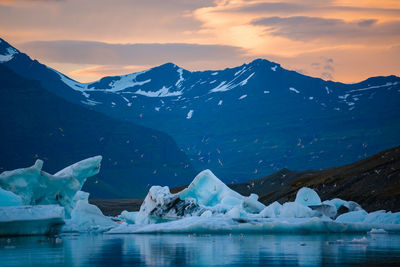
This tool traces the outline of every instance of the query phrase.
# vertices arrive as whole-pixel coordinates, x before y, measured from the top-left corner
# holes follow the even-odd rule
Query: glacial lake
[[[238,266],[261,265],[265,266],[292,265],[317,266],[321,265],[386,264],[400,264],[400,234],[279,234],[253,235],[249,234],[229,235],[225,234],[215,235],[165,234],[153,235],[135,234],[137,235],[66,234],[56,238],[42,236],[32,237],[18,237],[0,238],[0,266],[109,266],[113,267],[122,266],[155,266],[195,265],[199,266],[222,265]]]

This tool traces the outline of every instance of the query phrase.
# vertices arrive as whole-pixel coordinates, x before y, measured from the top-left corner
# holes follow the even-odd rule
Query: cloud
[[[30,54],[49,62],[82,64],[105,65],[152,65],[161,64],[167,62],[192,62],[208,60],[211,61],[218,61],[239,58],[243,55],[245,51],[239,47],[220,45],[204,45],[196,44],[174,43],[161,44],[155,43],[131,44],[112,44],[100,42],[82,41],[65,40],[63,41],[40,41],[23,43],[18,46],[22,51],[26,51]]]
[[[142,71],[143,69],[147,69],[151,67],[149,66],[137,66],[111,65],[102,65],[98,66],[94,66],[75,70],[68,73],[69,76],[91,78],[98,78],[106,76],[104,75],[111,76],[115,76],[127,74]]]
[[[400,21],[377,23],[377,20],[373,19],[366,19],[348,22],[341,19],[335,19],[303,16],[281,17],[274,16],[276,17],[266,17],[253,20],[252,25],[266,26],[266,33],[272,35],[285,37],[297,41],[308,41],[318,39],[345,39],[350,41],[354,41],[354,39],[365,38],[390,37],[398,38],[400,34]],[[382,42],[387,42],[387,40],[379,40]]]
[[[313,7],[302,3],[280,2],[266,2],[262,3],[252,3],[229,9],[225,10],[226,11],[232,12],[255,13],[295,13],[308,10]]]
[[[265,14],[291,14],[325,12],[347,12],[370,13],[393,14],[391,15],[400,14],[400,9],[394,7],[389,5],[385,8],[383,4],[381,7],[376,7],[357,5],[357,2],[349,2],[345,5],[331,1],[326,0],[322,1],[289,1],[291,0],[283,2],[261,2],[257,1],[253,2],[242,2],[242,4],[229,8],[221,9],[220,12],[231,12]]]

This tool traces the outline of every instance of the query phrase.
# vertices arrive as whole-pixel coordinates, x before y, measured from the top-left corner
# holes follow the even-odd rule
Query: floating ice
[[[79,191],[88,177],[95,175],[99,172],[101,156],[97,156],[86,159],[67,167],[53,175],[47,173],[42,170],[43,163],[40,159],[31,167],[3,172],[0,176],[0,235],[19,235],[46,234],[55,231],[55,227],[60,225],[66,223],[62,231],[105,231],[110,229],[115,223],[109,218],[104,216],[97,207],[88,203],[88,193]]]
[[[386,232],[384,229],[380,229],[372,228],[374,229],[370,229],[372,230],[367,233],[369,234],[387,234],[387,230]]]
[[[303,187],[297,192],[295,202],[305,206],[319,205],[321,204],[321,200],[317,193],[313,190],[309,188],[305,187]]]
[[[236,233],[272,233],[281,232],[290,233],[335,232],[339,233],[352,232],[376,233],[393,232],[400,232],[400,212],[394,213],[382,210],[368,213],[357,203],[336,198],[322,202],[316,191],[309,188],[301,188],[297,193],[295,201],[283,203],[274,202],[267,206],[258,201],[258,196],[254,194],[246,197],[232,190],[215,176],[209,169],[198,174],[187,188],[173,195],[168,187],[152,186],[141,207],[139,212],[124,212],[117,218],[123,222],[119,224],[103,215],[97,207],[88,203],[88,193],[79,191],[87,177],[96,174],[99,170],[101,157],[93,157],[70,166],[53,175],[41,171],[43,161],[37,161],[33,167],[1,173],[0,178],[0,202],[4,207],[0,207],[0,235],[17,234],[47,234],[59,229],[64,232],[91,231],[114,233]],[[350,241],[356,243],[367,243],[368,239],[363,239]],[[338,209],[347,211],[336,218]]]
[[[138,213],[139,212],[129,212],[125,210],[120,214],[119,218],[125,221],[126,223],[133,224],[135,223]]]
[[[112,234],[117,233],[233,233],[241,233],[248,232],[252,233],[299,232],[339,232],[367,232],[374,228],[378,228],[391,232],[400,232],[400,213],[394,213],[379,211],[367,214],[358,204],[354,202],[337,199],[322,202],[317,193],[309,188],[303,188],[298,191],[295,201],[282,204],[275,202],[266,207],[258,201],[258,195],[243,196],[232,190],[221,181],[209,170],[205,170],[197,175],[190,185],[182,191],[176,194],[171,194],[168,187],[152,186],[139,212],[136,216],[134,225],[128,218],[127,214],[119,216],[129,223],[123,223],[106,233]],[[341,206],[345,206],[349,212],[343,214],[334,219],[337,211]],[[357,240],[353,241],[365,243],[365,240]]]
[[[62,229],[63,232],[103,232],[112,228],[116,224],[110,218],[103,215],[103,214],[97,206],[88,203],[89,192],[78,191],[74,198],[75,205],[71,213],[70,219],[65,220],[65,224]]]
[[[200,214],[203,210],[195,203],[194,199],[190,198],[184,199],[180,199],[179,195],[175,194],[171,194],[169,189],[167,186],[163,187],[159,186],[152,186],[141,207],[135,219],[135,224],[149,224],[167,221],[170,220],[175,220],[187,216],[195,215]]]
[[[92,176],[98,173],[100,168],[101,156],[98,156],[86,159],[67,167],[53,175],[47,173],[42,171],[43,161],[37,160],[33,166],[16,170],[3,172],[0,176],[0,187],[13,193],[21,197],[22,205],[38,205],[57,204],[66,208],[66,214],[68,217],[74,205],[73,197],[82,187],[87,178]]]

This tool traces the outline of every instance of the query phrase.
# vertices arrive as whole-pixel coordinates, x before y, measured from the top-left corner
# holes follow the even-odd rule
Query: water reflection
[[[172,266],[177,265],[277,265],[300,265],[315,266],[327,264],[335,265],[339,264],[386,263],[400,263],[400,235],[346,235],[333,234],[329,235],[185,235],[65,235],[58,238],[37,237],[5,238],[0,238],[0,266],[56,265],[61,266],[126,266],[133,265],[137,266],[154,265]],[[366,240],[361,238],[365,236]]]

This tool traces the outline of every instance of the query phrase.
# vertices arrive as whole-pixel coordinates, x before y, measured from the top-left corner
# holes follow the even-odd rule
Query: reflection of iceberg
[[[138,213],[131,213],[125,212],[121,218],[132,218],[107,232],[111,234],[120,233],[186,233],[235,232],[239,233],[248,232],[260,233],[273,232],[366,232],[374,228],[379,228],[388,231],[400,231],[400,213],[394,213],[382,211],[367,213],[355,202],[336,199],[322,202],[317,193],[309,188],[303,188],[298,191],[295,201],[282,204],[275,202],[266,207],[257,200],[258,196],[254,194],[245,197],[232,190],[223,183],[210,171],[206,170],[200,173],[187,188],[176,194],[171,194],[168,187],[153,186],[150,190]],[[349,212],[337,216],[337,211],[342,206],[346,207]]]
[[[4,172],[0,174],[0,213],[1,217],[0,222],[0,235],[33,234],[45,234],[51,232],[53,228],[65,223],[65,230],[90,229],[109,229],[113,223],[109,218],[104,216],[96,206],[88,204],[88,194],[80,191],[87,178],[98,173],[100,168],[101,156],[91,157],[74,164],[52,175],[42,171],[43,162],[39,160],[31,167]]]

